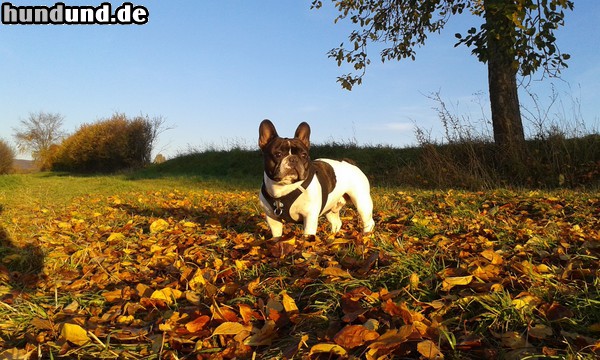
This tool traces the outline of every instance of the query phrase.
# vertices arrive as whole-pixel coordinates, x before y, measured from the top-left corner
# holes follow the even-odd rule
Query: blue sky
[[[263,0],[181,1],[139,0],[133,4],[147,6],[150,16],[147,25],[109,26],[44,26],[0,25],[0,138],[13,142],[14,128],[32,112],[57,112],[65,116],[64,129],[73,133],[80,125],[109,117],[116,112],[137,115],[163,116],[171,129],[162,134],[156,150],[171,157],[188,150],[210,147],[225,148],[232,145],[255,146],[258,124],[267,117],[275,123],[281,135],[291,136],[299,122],[306,121],[312,126],[313,142],[357,141],[359,145],[384,145],[403,146],[415,143],[414,124],[438,136],[443,132],[432,101],[427,95],[438,91],[454,113],[477,123],[488,114],[486,66],[478,62],[466,46],[454,47],[456,32],[464,32],[480,20],[468,14],[451,19],[441,35],[432,34],[424,47],[418,49],[416,61],[380,62],[376,46],[370,49],[372,62],[361,85],[348,92],[339,86],[335,77],[349,71],[326,56],[327,51],[346,41],[352,25],[345,23],[333,24],[336,13],[330,3],[320,10],[310,10],[310,0],[300,1]],[[552,87],[561,95],[562,102],[554,106],[551,113],[570,118],[574,108],[589,129],[599,128],[600,60],[600,1],[577,1],[575,11],[568,14],[566,26],[557,33],[560,50],[573,55],[561,78],[539,81],[539,73],[527,82],[545,105]],[[13,5],[52,5],[56,2],[14,0]],[[102,2],[66,1],[67,5],[98,5]],[[527,95],[521,91],[521,103],[533,109]],[[111,2],[116,8],[123,2]]]

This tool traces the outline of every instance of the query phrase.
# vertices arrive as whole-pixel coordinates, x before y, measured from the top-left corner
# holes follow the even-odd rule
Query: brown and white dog
[[[264,178],[259,197],[266,214],[266,219],[274,238],[281,237],[284,222],[304,223],[304,235],[316,235],[319,217],[324,214],[331,225],[331,233],[337,233],[341,227],[339,212],[349,198],[354,203],[361,218],[364,232],[371,232],[375,226],[372,216],[373,207],[368,179],[360,169],[349,162],[326,159],[311,160],[309,155],[310,141],[310,126],[304,121],[298,127],[293,138],[280,138],[271,120],[263,120],[259,128],[259,144],[264,160]]]

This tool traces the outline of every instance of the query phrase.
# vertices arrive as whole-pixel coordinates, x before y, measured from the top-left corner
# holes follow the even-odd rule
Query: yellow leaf
[[[285,291],[282,294],[282,301],[285,311],[289,314],[297,313],[300,311],[299,310],[293,298],[288,295]]]
[[[0,352],[0,359],[7,360],[18,360],[29,359],[33,357],[31,356],[34,352],[34,350],[26,351],[28,350],[24,349],[12,348],[13,349],[9,349],[1,351]]]
[[[529,295],[525,295],[513,300],[512,303],[515,308],[519,310],[525,309],[532,308],[539,304],[541,301],[540,299],[534,296]]]
[[[490,261],[492,265],[501,265],[504,261],[502,256],[494,251],[490,249],[483,251],[481,254],[484,258]]]
[[[448,291],[455,286],[462,285],[466,285],[470,284],[473,279],[473,275],[467,275],[469,276],[449,277],[445,278],[443,281],[442,286],[442,290],[444,291]]]
[[[78,325],[74,324],[65,323],[62,327],[60,337],[62,340],[67,341],[75,345],[80,346],[86,345],[90,340],[85,329]]]
[[[158,290],[154,291],[151,296],[152,299],[156,299],[165,301],[168,305],[172,305],[175,301],[176,299],[180,299],[181,298],[183,294],[181,291],[174,289],[168,288],[164,288],[166,289]]]
[[[417,344],[417,349],[419,353],[427,359],[443,359],[444,357],[435,343],[429,340],[425,340]]]
[[[187,221],[183,223],[183,227],[188,228],[193,228],[197,227],[197,224],[192,222]]]
[[[322,343],[313,346],[310,351],[310,355],[318,354],[323,353],[327,353],[334,354],[340,356],[346,356],[347,354],[346,350],[340,346],[335,344]]]
[[[352,278],[352,276],[346,271],[340,268],[336,267],[329,267],[323,270],[323,275],[335,277],[348,278]]]
[[[418,274],[414,273],[412,273],[409,278],[410,288],[413,291],[418,289],[419,284],[420,280]]]
[[[218,326],[214,331],[212,335],[214,336],[219,335],[236,335],[243,331],[247,331],[251,329],[251,327],[235,322],[224,322],[224,323]]]
[[[169,228],[169,223],[163,219],[159,219],[155,221],[150,225],[150,232],[153,233],[161,232]]]
[[[125,239],[125,236],[121,233],[111,233],[111,235],[107,238],[107,242],[111,242],[115,241],[116,242],[121,241]]]
[[[243,271],[247,269],[250,262],[251,261],[243,260],[237,260],[236,258],[235,263],[237,270]]]
[[[131,324],[134,320],[134,316],[130,315],[126,316],[122,315],[117,317],[117,323],[120,324],[128,325]]]

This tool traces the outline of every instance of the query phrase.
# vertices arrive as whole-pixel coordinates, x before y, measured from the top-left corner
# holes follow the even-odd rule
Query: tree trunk
[[[488,49],[488,78],[494,139],[502,152],[514,160],[522,158],[524,147],[524,134],[519,102],[516,77],[518,68],[514,54],[514,23],[507,17],[504,8],[511,1],[501,0],[484,0],[485,12],[485,17],[488,30],[487,45]]]

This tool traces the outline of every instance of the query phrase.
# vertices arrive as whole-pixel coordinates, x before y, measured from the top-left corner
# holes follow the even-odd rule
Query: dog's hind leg
[[[373,208],[373,203],[369,191],[364,191],[357,194],[348,194],[353,203],[356,207],[362,222],[363,228],[363,233],[368,233],[373,231],[375,224],[372,216]]]

